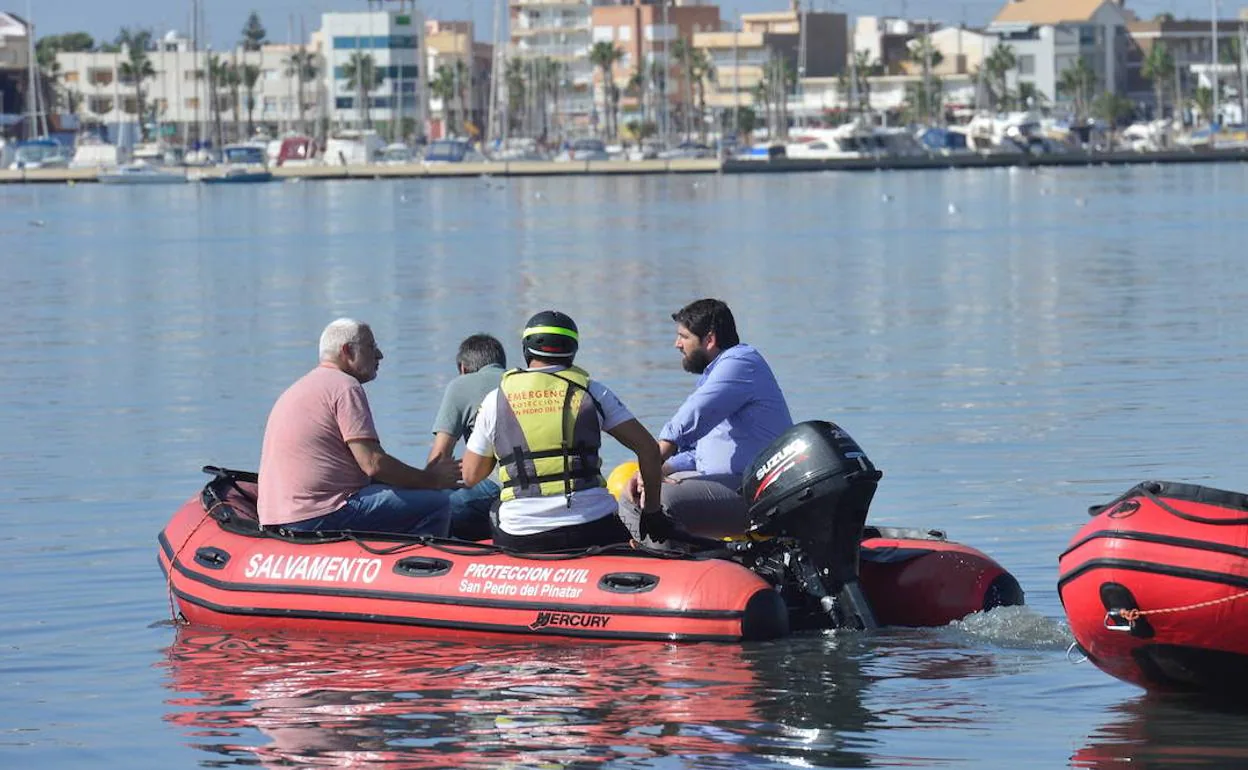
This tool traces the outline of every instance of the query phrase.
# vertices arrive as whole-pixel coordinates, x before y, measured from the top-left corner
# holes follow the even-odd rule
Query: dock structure
[[[275,180],[360,180],[398,178],[523,177],[655,175],[664,174],[770,174],[831,171],[939,170],[972,168],[1114,166],[1189,163],[1236,163],[1248,161],[1248,148],[1179,150],[1155,152],[1072,152],[1043,155],[1008,154],[931,155],[829,159],[790,159],[754,160],[684,159],[629,161],[517,161],[476,163],[321,166],[276,167],[272,170]],[[101,170],[94,168],[0,170],[0,183],[95,183]],[[216,168],[187,167],[188,182],[221,174]]]

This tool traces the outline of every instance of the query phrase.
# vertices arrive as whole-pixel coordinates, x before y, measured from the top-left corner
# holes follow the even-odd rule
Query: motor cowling
[[[824,519],[837,509],[841,500],[852,488],[870,486],[872,491],[882,476],[852,437],[837,425],[826,421],[806,421],[795,425],[777,438],[759,454],[743,474],[742,492],[748,504],[749,531],[761,534],[779,534],[789,525],[812,513]]]
[[[858,585],[859,547],[870,504],[882,475],[850,435],[834,423],[816,420],[796,424],[765,448],[743,474],[742,493],[748,505],[748,531],[757,535],[792,537],[811,560],[816,577],[803,580],[808,593],[815,594],[818,581],[827,597],[834,597],[847,613],[858,617],[854,624],[865,628],[875,625]]]

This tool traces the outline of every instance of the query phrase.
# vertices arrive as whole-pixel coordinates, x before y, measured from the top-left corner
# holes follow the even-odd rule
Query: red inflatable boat
[[[866,528],[867,511],[881,476],[851,437],[831,422],[798,423],[775,440],[743,474],[742,494],[749,503],[746,537],[728,542],[686,537],[698,552],[678,556],[621,546],[558,554],[516,554],[486,543],[389,537],[357,532],[294,535],[257,526],[255,474],[208,468],[215,476],[200,496],[184,505],[161,534],[159,560],[181,615],[190,622],[225,627],[294,627],[322,629],[549,635],[603,639],[722,641],[775,638],[803,628],[873,628],[879,625],[942,625],[976,611],[1024,601],[1017,581],[989,558],[973,548],[946,541],[942,534]]]
[[[1060,556],[1059,594],[1077,644],[1093,663],[1113,676],[1150,690],[1186,690],[1211,694],[1239,692],[1248,679],[1248,495],[1189,484],[1151,481],[1139,484],[1108,505],[1093,508],[1094,518],[1077,533],[1068,549]]]
[[[590,555],[509,555],[489,544],[446,540],[417,542],[350,535],[325,540],[293,539],[259,529],[255,522],[254,476],[224,471],[176,512],[159,538],[159,562],[180,615],[189,623],[226,628],[286,628],[436,635],[443,633],[523,634],[604,639],[722,641],[774,638],[799,628],[828,623],[807,617],[771,582],[734,559],[662,555],[621,546]],[[971,547],[947,541],[941,533],[867,528],[861,541],[861,585],[878,625],[938,626],[994,606],[1023,603],[1016,580],[989,557]]]

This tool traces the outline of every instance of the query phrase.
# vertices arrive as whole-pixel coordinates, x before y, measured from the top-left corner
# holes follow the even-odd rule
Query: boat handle
[[[599,589],[610,592],[632,594],[648,592],[656,587],[660,579],[658,576],[646,573],[622,572],[605,574],[598,583]]]
[[[208,546],[197,548],[195,554],[194,561],[200,565],[212,569],[223,569],[231,558],[229,553],[219,548]]]
[[[454,564],[450,561],[445,559],[418,556],[416,557],[408,557],[401,559],[395,563],[393,570],[397,574],[414,577],[435,577],[443,575],[449,572]]]

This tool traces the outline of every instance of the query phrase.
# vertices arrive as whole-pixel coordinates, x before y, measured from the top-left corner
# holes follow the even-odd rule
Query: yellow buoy
[[[639,467],[637,461],[627,461],[617,466],[610,474],[607,479],[607,487],[611,495],[618,498],[624,491],[628,482],[638,471]]]

